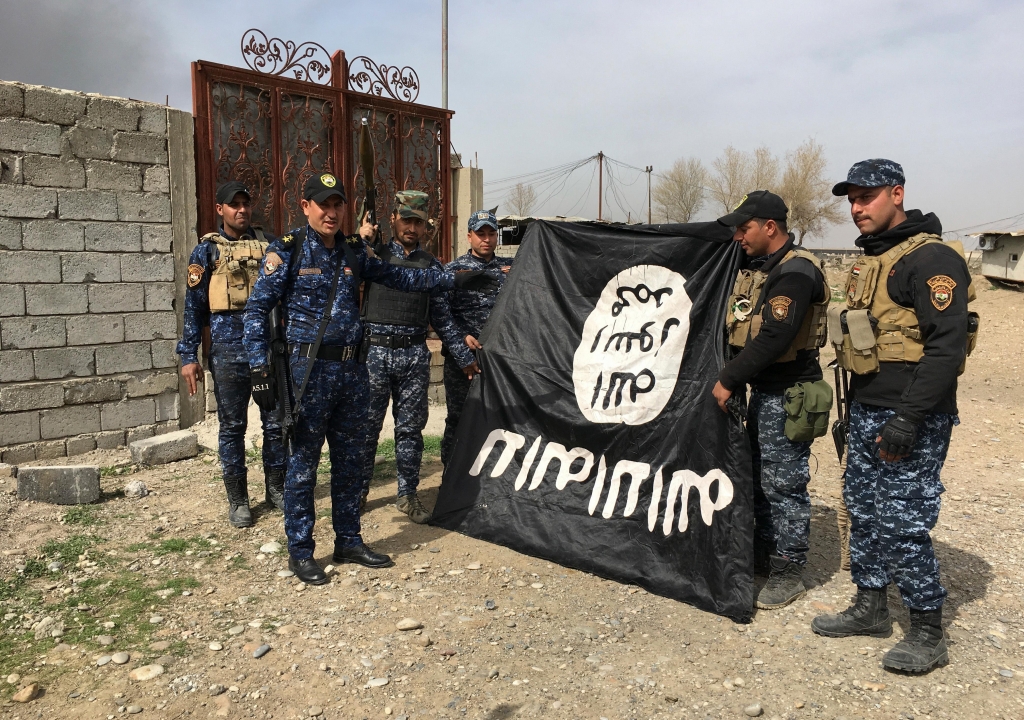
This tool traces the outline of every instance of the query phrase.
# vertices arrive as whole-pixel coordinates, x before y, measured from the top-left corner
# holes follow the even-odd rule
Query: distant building
[[[978,247],[982,254],[981,263],[981,274],[994,281],[1024,286],[1024,265],[1019,261],[1024,254],[1024,229],[1008,231],[987,231],[970,235],[978,239]]]

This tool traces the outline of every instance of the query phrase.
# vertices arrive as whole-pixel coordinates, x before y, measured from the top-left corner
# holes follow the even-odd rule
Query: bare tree
[[[680,158],[675,162],[670,170],[659,178],[652,191],[652,199],[666,222],[677,222],[686,223],[691,221],[703,207],[705,200],[705,186],[707,182],[708,171],[698,158]]]
[[[713,164],[714,172],[709,176],[708,189],[712,199],[720,206],[723,214],[733,211],[745,195],[754,190],[766,190],[775,191],[779,183],[779,160],[768,148],[763,146],[750,153],[728,146]]]
[[[508,193],[505,200],[510,209],[511,214],[524,217],[529,216],[537,199],[536,193],[532,185],[525,185],[522,183],[517,183]]]
[[[808,140],[787,156],[786,167],[777,191],[789,208],[788,227],[796,236],[798,245],[802,245],[806,236],[821,236],[829,226],[843,221],[842,199],[831,195],[832,182],[824,177],[826,162],[824,155],[824,148],[812,139]]]
[[[780,165],[779,159],[767,147],[763,146],[755,150],[750,160],[750,187],[744,192],[749,192],[753,190],[767,190],[775,192],[778,186]]]

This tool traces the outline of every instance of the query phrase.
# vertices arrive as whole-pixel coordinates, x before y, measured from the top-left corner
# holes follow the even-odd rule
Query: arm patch
[[[768,301],[771,308],[771,313],[774,320],[781,322],[786,320],[789,314],[789,309],[792,302],[791,298],[779,295],[772,298]]]
[[[187,284],[189,288],[193,288],[199,285],[202,279],[205,270],[203,266],[198,264],[190,264],[187,269]]]
[[[946,275],[936,275],[926,281],[930,289],[930,298],[933,305],[940,312],[946,309],[952,303],[953,297],[953,291],[957,284],[953,279]]]

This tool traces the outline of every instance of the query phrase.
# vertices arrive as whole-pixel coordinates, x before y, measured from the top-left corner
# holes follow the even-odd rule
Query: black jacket
[[[760,269],[769,273],[762,289],[760,302],[763,321],[759,334],[747,342],[745,346],[721,371],[719,380],[725,388],[735,392],[748,383],[757,391],[772,394],[782,394],[788,388],[799,382],[812,382],[822,379],[818,350],[800,350],[792,362],[775,363],[776,359],[785,354],[794,340],[811,305],[823,300],[824,280],[820,271],[807,259],[795,258],[782,265],[778,264],[794,245],[794,238],[792,234],[782,248],[766,258],[756,258],[748,262],[749,269]],[[776,320],[772,312],[771,299],[784,296],[789,299],[787,316],[782,321]]]
[[[897,262],[887,281],[887,290],[893,301],[901,306],[914,309],[924,340],[924,357],[919,363],[901,362],[883,362],[878,373],[852,376],[851,391],[853,398],[861,403],[896,409],[899,414],[915,422],[920,422],[928,412],[956,413],[957,372],[966,354],[967,330],[967,296],[971,278],[966,262],[949,246],[930,244],[917,249]],[[924,232],[942,236],[941,222],[933,213],[925,214],[918,210],[909,210],[905,222],[877,236],[862,236],[855,242],[870,256],[880,255],[911,236]],[[939,310],[927,281],[937,276],[946,276],[956,282],[949,305]]]

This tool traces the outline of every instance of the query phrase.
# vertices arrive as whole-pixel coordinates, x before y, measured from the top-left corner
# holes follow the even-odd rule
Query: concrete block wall
[[[179,406],[175,348],[177,333],[175,260],[172,250],[171,176],[176,169],[169,167],[168,125],[174,111],[159,105],[0,81],[0,461],[12,463],[77,454],[99,447],[113,447],[178,428]]]

